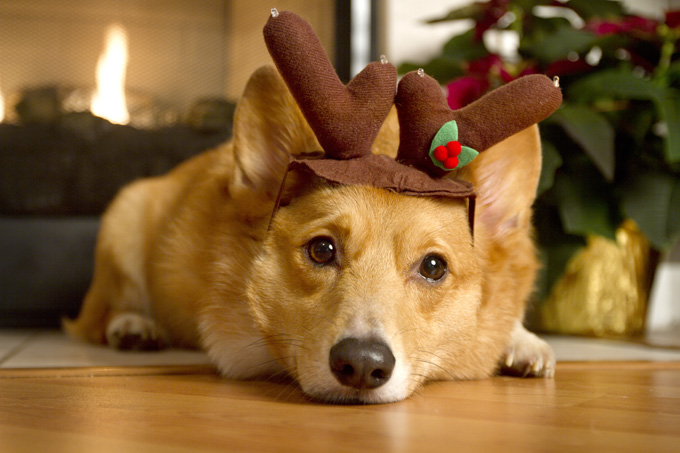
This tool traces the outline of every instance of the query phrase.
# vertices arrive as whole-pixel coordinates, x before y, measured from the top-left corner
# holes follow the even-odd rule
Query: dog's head
[[[247,301],[251,314],[275,359],[300,383],[304,392],[317,399],[338,402],[385,402],[403,399],[427,380],[480,378],[492,374],[514,321],[521,316],[523,301],[517,298],[517,282],[530,287],[536,262],[529,235],[530,213],[540,170],[540,146],[535,125],[484,152],[458,175],[474,183],[478,194],[474,239],[470,230],[466,199],[407,196],[376,187],[335,185],[302,170],[289,172],[274,219],[269,221],[290,157],[320,149],[318,143],[275,68],[263,67],[254,74],[237,109],[234,128],[234,158],[236,165],[229,192],[251,223],[252,235],[264,241],[252,263],[244,263]],[[399,141],[399,128],[395,113],[391,111],[374,144],[373,152],[395,156]]]
[[[449,174],[474,184],[477,194],[474,239],[470,227],[469,198],[410,195],[369,184],[341,184],[314,171],[313,166],[289,166],[289,159],[322,148],[277,71],[269,66],[254,73],[235,114],[233,153],[234,171],[227,190],[252,228],[251,236],[262,240],[257,256],[247,265],[245,291],[249,310],[275,359],[298,381],[306,394],[325,401],[376,403],[404,399],[426,380],[479,378],[493,372],[515,320],[522,315],[524,299],[531,286],[537,263],[530,237],[530,212],[540,172],[540,148],[536,126],[532,126],[487,149],[466,167]],[[373,153],[394,157],[405,141],[393,108],[372,145]]]

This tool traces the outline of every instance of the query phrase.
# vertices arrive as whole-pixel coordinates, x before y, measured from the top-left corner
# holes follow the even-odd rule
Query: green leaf
[[[539,300],[544,300],[548,297],[553,286],[563,274],[567,264],[572,257],[585,246],[581,241],[575,241],[572,236],[566,236],[567,240],[546,246],[541,246],[539,251],[541,261],[543,265],[538,275],[537,286]]]
[[[553,191],[558,203],[559,212],[563,227],[566,233],[577,235],[587,235],[594,234],[613,239],[615,238],[616,223],[612,221],[612,215],[610,206],[602,193],[603,189],[600,184],[585,175],[577,176],[559,172],[556,176],[553,187]]]
[[[554,118],[574,141],[579,144],[607,181],[613,181],[615,168],[614,135],[614,129],[605,117],[584,105],[564,103],[560,109],[555,113]]]
[[[531,12],[534,6],[549,5],[554,1],[552,0],[514,0],[510,3],[517,5],[520,8],[525,12]]]
[[[680,60],[679,60],[672,63],[671,64],[668,69],[667,76],[668,74],[669,83],[672,85],[676,84],[680,84]]]
[[[484,46],[483,42],[475,40],[475,31],[474,28],[464,33],[455,36],[446,43],[443,48],[443,55],[449,57],[455,61],[460,62],[468,62],[473,61],[488,55],[488,52]]]
[[[413,63],[411,62],[401,64],[397,70],[401,75],[419,68],[423,68],[427,74],[434,78],[442,85],[452,80],[465,74],[464,65],[471,61],[487,56],[488,52],[484,46],[483,42],[474,40],[474,29],[464,33],[453,37],[445,44],[441,55],[424,64]]]
[[[468,19],[477,19],[481,16],[483,12],[481,3],[471,3],[473,4],[449,11],[445,16],[443,16],[426,20],[426,23],[432,24],[433,23],[437,23],[449,21],[454,21]]]
[[[636,222],[642,231],[649,239],[655,247],[661,250],[668,249],[680,235],[680,179],[664,173],[648,171],[634,174],[631,179],[623,188],[622,206],[625,214]]]
[[[664,138],[664,149],[666,157],[669,163],[675,163],[680,162],[680,96],[677,90],[667,88],[664,97],[653,99],[660,117],[665,122],[667,129],[667,133]]]
[[[666,158],[669,163],[680,162],[680,90],[657,86],[653,81],[636,77],[629,68],[622,67],[603,71],[582,78],[570,86],[568,90],[568,98],[592,101],[599,99],[609,97],[628,100],[645,100],[653,102],[658,116],[666,123],[668,132],[664,139],[664,150]]]
[[[529,53],[544,64],[567,58],[568,54],[572,52],[582,53],[590,49],[597,38],[593,33],[586,31],[574,29],[566,26],[563,26],[558,28],[552,33],[546,35],[532,46],[529,48],[524,47],[524,51]]]
[[[631,68],[624,66],[601,71],[582,77],[568,87],[568,94],[571,99],[593,99],[605,97],[612,97],[625,99],[648,100],[663,97],[665,89],[658,87],[652,82],[634,75]]]
[[[555,146],[551,143],[547,141],[542,141],[542,168],[537,193],[539,196],[553,186],[555,173],[558,168],[561,167],[563,162],[561,157]]]
[[[535,208],[535,223],[538,243],[543,265],[539,274],[537,285],[539,300],[546,298],[555,282],[562,275],[566,264],[573,254],[585,245],[585,241],[582,237],[565,234],[562,225],[559,214],[555,206],[546,203],[546,199],[542,197],[537,202]]]
[[[573,10],[586,21],[596,18],[603,19],[613,19],[622,17],[624,13],[623,7],[619,1],[605,0],[601,0],[597,1],[593,0],[569,0],[564,6]]]

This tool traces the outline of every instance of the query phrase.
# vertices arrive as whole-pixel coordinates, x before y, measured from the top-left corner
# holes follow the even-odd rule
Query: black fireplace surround
[[[58,326],[61,316],[76,316],[92,275],[94,247],[101,213],[122,186],[138,178],[163,174],[180,162],[200,152],[214,147],[228,140],[231,134],[231,126],[203,129],[181,124],[149,130],[114,124],[85,112],[62,115],[53,121],[30,124],[0,124],[0,327],[48,327]]]

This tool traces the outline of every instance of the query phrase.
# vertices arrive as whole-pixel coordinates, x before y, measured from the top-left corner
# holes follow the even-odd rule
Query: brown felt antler
[[[372,145],[393,103],[396,87],[396,70],[392,64],[385,62],[372,62],[346,86],[340,81],[312,27],[295,13],[274,11],[264,29],[265,42],[278,69],[328,157],[336,159],[349,159],[370,154]]]
[[[561,91],[546,76],[527,76],[498,89],[463,109],[451,111],[437,82],[420,71],[407,74],[400,82],[395,99],[396,69],[389,63],[371,63],[346,86],[339,80],[311,26],[294,13],[273,11],[264,29],[266,44],[282,76],[326,153],[325,159],[292,159],[288,169],[306,171],[333,183],[345,185],[368,185],[412,196],[469,198],[470,222],[474,221],[474,188],[471,183],[453,178],[441,178],[450,170],[462,166],[482,151],[550,115],[561,103]],[[397,159],[371,154],[371,147],[394,101],[397,105],[400,127],[400,142]]]
[[[431,151],[433,139],[443,125],[455,120],[458,134],[457,142],[478,152],[483,151],[510,136],[546,118],[560,106],[562,99],[561,90],[545,75],[531,75],[520,78],[487,94],[475,102],[462,109],[453,111],[449,108],[438,82],[421,71],[408,72],[400,81],[395,101],[397,108],[400,127],[400,142],[397,158],[399,162],[419,168],[432,175],[443,176],[448,171],[435,164]]]

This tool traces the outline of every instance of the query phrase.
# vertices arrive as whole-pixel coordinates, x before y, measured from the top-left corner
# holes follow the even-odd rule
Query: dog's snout
[[[390,349],[385,343],[375,340],[363,340],[355,338],[346,338],[335,344],[330,350],[329,361],[331,370],[338,381],[343,385],[359,389],[371,389],[380,387],[390,379],[396,360]]]

